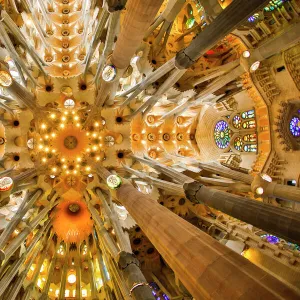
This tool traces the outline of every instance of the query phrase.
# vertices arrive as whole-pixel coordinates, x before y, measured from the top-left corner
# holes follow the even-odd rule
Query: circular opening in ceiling
[[[68,207],[68,208],[70,212],[75,214],[75,213],[79,212],[80,208],[80,206],[76,203],[71,203]]]
[[[179,201],[179,205],[184,205],[185,203],[185,199],[183,198],[182,197]]]
[[[20,121],[16,120],[13,122],[13,124],[15,127],[19,126],[19,122]]]
[[[133,244],[135,245],[139,245],[141,243],[141,239],[139,238],[137,238],[133,240]]]
[[[154,252],[154,248],[150,247],[152,248],[150,248],[147,250],[147,254],[152,254]]]
[[[85,84],[81,84],[80,87],[81,90],[86,90],[87,89],[87,85]]]
[[[47,92],[51,92],[52,90],[52,86],[48,85],[45,87],[45,89]]]
[[[116,117],[116,121],[117,123],[121,123],[123,120],[123,118],[121,117]]]
[[[14,157],[14,161],[19,161],[20,158],[19,155],[15,155]]]
[[[117,154],[118,158],[123,158],[124,156],[123,152],[120,152]]]

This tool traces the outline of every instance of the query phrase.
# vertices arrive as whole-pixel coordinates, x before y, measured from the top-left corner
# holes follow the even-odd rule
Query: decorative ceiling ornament
[[[11,86],[12,82],[13,84],[13,79],[9,72],[8,72],[4,70],[0,70],[0,85],[3,87],[7,87]]]
[[[103,69],[102,76],[102,77],[104,81],[109,82],[113,81],[116,77],[117,73],[117,71],[114,65],[108,65]]]
[[[107,183],[107,184],[110,189],[117,189],[121,186],[122,182],[122,179],[117,175],[113,174],[113,175],[108,176],[107,181],[106,179]]]
[[[8,191],[12,188],[13,184],[13,182],[12,178],[8,177],[3,177],[1,178],[0,179],[0,192]]]

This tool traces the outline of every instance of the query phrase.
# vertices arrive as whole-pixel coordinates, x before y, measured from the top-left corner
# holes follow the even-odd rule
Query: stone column
[[[98,262],[102,280],[103,282],[103,286],[106,298],[109,300],[112,300],[113,298],[111,293],[110,288],[108,284],[108,279],[105,272],[105,268],[104,261],[102,256],[100,247],[96,232],[94,230],[94,238],[97,250],[97,254]]]
[[[217,163],[204,163],[198,162],[197,165],[202,169],[209,172],[214,174],[218,174],[221,176],[243,182],[249,184],[251,184],[253,180],[253,176],[237,171],[231,169],[221,165]]]
[[[94,274],[94,267],[92,259],[92,254],[90,251],[90,257],[88,259],[88,263],[90,272],[90,278],[91,294],[91,300],[97,300],[97,292],[95,279]]]
[[[187,48],[184,49],[177,53],[176,58],[176,67],[180,69],[186,69],[190,67],[193,63],[207,51],[212,48],[215,44],[239,26],[244,21],[250,16],[257,11],[267,3],[270,1],[266,0],[253,0],[249,1],[239,0],[235,0],[224,10],[220,13],[216,19],[200,33],[196,37]]]
[[[35,237],[28,248],[27,251],[22,254],[21,257],[14,262],[9,269],[1,279],[0,284],[0,296],[3,294],[9,284],[25,261],[28,255],[33,249],[39,241],[40,240],[40,236],[36,235]],[[36,247],[36,248],[32,255],[36,255],[40,249],[40,245]],[[48,228],[45,229],[48,230]]]
[[[263,191],[262,196],[266,196],[278,198],[285,200],[297,202],[300,202],[300,188],[298,187],[291,186],[279,184],[275,182],[269,182],[265,180],[259,175],[255,176],[251,185],[251,190],[255,193],[257,188],[263,188]]]
[[[42,245],[39,245],[36,250],[32,255],[30,259],[27,263],[25,268],[22,272],[18,277],[17,281],[13,284],[13,288],[9,293],[7,296],[7,299],[14,300],[17,296],[22,286],[27,274],[28,273],[30,268],[36,257],[42,248]]]
[[[11,221],[6,228],[5,228],[0,237],[0,250],[4,247],[8,240],[11,234],[12,234],[16,227],[22,219],[23,217],[41,195],[43,191],[42,189],[38,189],[32,193],[27,192],[27,193],[23,201],[19,207],[17,212],[16,213],[13,217]]]
[[[115,232],[119,245],[120,249],[124,251],[129,252],[131,253],[132,251],[129,239],[128,238],[124,233],[124,232],[120,224],[117,216],[113,206],[111,204],[110,208],[103,194],[102,193],[100,188],[96,188],[95,191],[97,195],[101,201],[103,210],[110,220]]]
[[[300,242],[300,214],[283,208],[279,208],[265,203],[217,190],[206,187],[200,183],[195,181],[196,182],[184,184],[184,188],[188,199],[195,203],[202,203],[227,214],[240,220],[253,225],[268,232],[272,233],[294,243],[299,244]]]
[[[117,41],[111,60],[113,65],[118,69],[125,69],[129,64],[131,59],[142,40],[146,31],[151,24],[155,17],[159,9],[163,2],[163,0],[146,0],[142,1],[138,0],[128,0],[126,6],[126,10],[124,19],[122,25],[122,29]]]
[[[68,265],[66,262],[63,266],[61,277],[60,284],[61,282],[59,293],[59,299],[64,299],[65,297],[65,291],[67,276],[68,269]],[[66,244],[66,250],[65,257],[68,257],[69,251],[69,244]]]
[[[118,265],[122,273],[124,279],[127,285],[130,289],[133,299],[138,300],[151,300],[155,299],[149,286],[147,286],[147,282],[144,276],[141,271],[138,259],[131,253],[127,253],[123,251],[119,253]]]
[[[38,175],[38,171],[35,167],[34,169],[29,169],[14,177],[13,176],[14,187],[13,189],[26,182],[34,177]]]
[[[299,299],[299,295],[281,282],[220,243],[194,226],[162,206],[150,197],[139,192],[131,185],[125,182],[119,188],[114,195],[118,201],[123,204],[148,238],[156,248],[184,285],[188,289],[195,299],[256,299],[258,294],[263,295],[267,299]]]
[[[31,281],[33,283],[32,287],[32,291],[36,285],[38,279],[39,273],[40,275],[40,270],[46,257],[48,253],[48,251],[52,243],[51,244],[51,240],[53,236],[54,232],[52,232],[46,242],[46,245],[43,250],[40,254],[40,256],[37,263],[34,274]]]
[[[34,230],[45,216],[46,214],[50,209],[50,208],[46,207],[44,210],[29,223],[29,225],[24,228],[22,232],[20,232],[16,238],[12,240],[10,244],[4,249],[0,249],[0,258],[2,261],[5,260],[7,261],[21,245],[25,240],[29,234],[30,233]],[[50,220],[49,220],[40,228],[35,237],[41,236],[46,228],[50,223]],[[48,208],[48,209],[45,213],[45,209],[46,209]]]
[[[58,240],[56,247],[55,246],[55,251],[50,263],[48,271],[48,275],[47,280],[43,289],[42,294],[40,298],[40,300],[44,300],[49,299],[48,294],[52,279],[53,274],[57,259],[57,251],[60,245],[60,243]]]
[[[39,109],[38,108],[34,95],[30,92],[24,87],[14,80],[13,79],[13,83],[8,87],[6,87],[6,89],[11,96],[23,107],[25,106],[33,112],[35,112]]]
[[[76,267],[76,299],[81,300],[81,292],[82,294],[81,289],[81,265],[77,266]]]

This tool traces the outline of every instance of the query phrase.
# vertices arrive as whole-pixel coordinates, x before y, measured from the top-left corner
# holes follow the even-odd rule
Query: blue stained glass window
[[[296,137],[299,137],[300,135],[300,118],[298,117],[293,117],[290,122],[290,128],[289,128],[292,135]]]
[[[238,129],[242,128],[241,127],[241,123],[242,121],[240,117],[241,116],[236,115],[235,117],[234,115],[233,122],[233,126]]]
[[[229,145],[230,140],[231,132],[229,128],[228,123],[223,120],[221,120],[216,123],[214,131],[214,137],[216,144],[219,147],[217,148],[223,149],[227,148]]]
[[[247,119],[254,118],[255,116],[255,110],[248,110],[250,111],[246,111],[241,114],[243,115],[241,115],[243,119]]]
[[[257,152],[257,145],[244,145],[243,150],[246,152]]]
[[[265,234],[261,235],[262,238],[266,238],[267,242],[271,244],[278,244],[280,241],[280,239],[276,236],[269,234]]]
[[[170,299],[166,294],[162,293],[162,292],[159,287],[155,282],[151,282],[150,284],[149,282],[149,285],[152,289],[152,293],[154,296],[156,300],[170,300]]]

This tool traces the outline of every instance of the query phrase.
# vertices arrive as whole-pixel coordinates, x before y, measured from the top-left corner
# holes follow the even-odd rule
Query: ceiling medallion
[[[103,70],[102,75],[103,80],[107,82],[110,82],[114,80],[117,74],[117,70],[116,70],[115,66],[111,65],[107,65]]]
[[[80,209],[80,206],[76,203],[71,203],[68,207],[69,211],[73,213],[77,213]]]
[[[117,189],[121,186],[122,182],[121,178],[117,175],[112,175],[108,176],[107,180],[107,184],[110,189]]]
[[[0,178],[0,192],[2,192],[7,191],[11,189],[13,185],[13,181],[12,178],[8,177],[2,177],[4,178]]]
[[[13,80],[9,72],[2,70],[0,72],[0,85],[3,87],[8,87],[12,84]]]
[[[67,136],[64,140],[64,144],[66,148],[71,150],[76,148],[78,143],[78,141],[76,137],[74,136]]]

